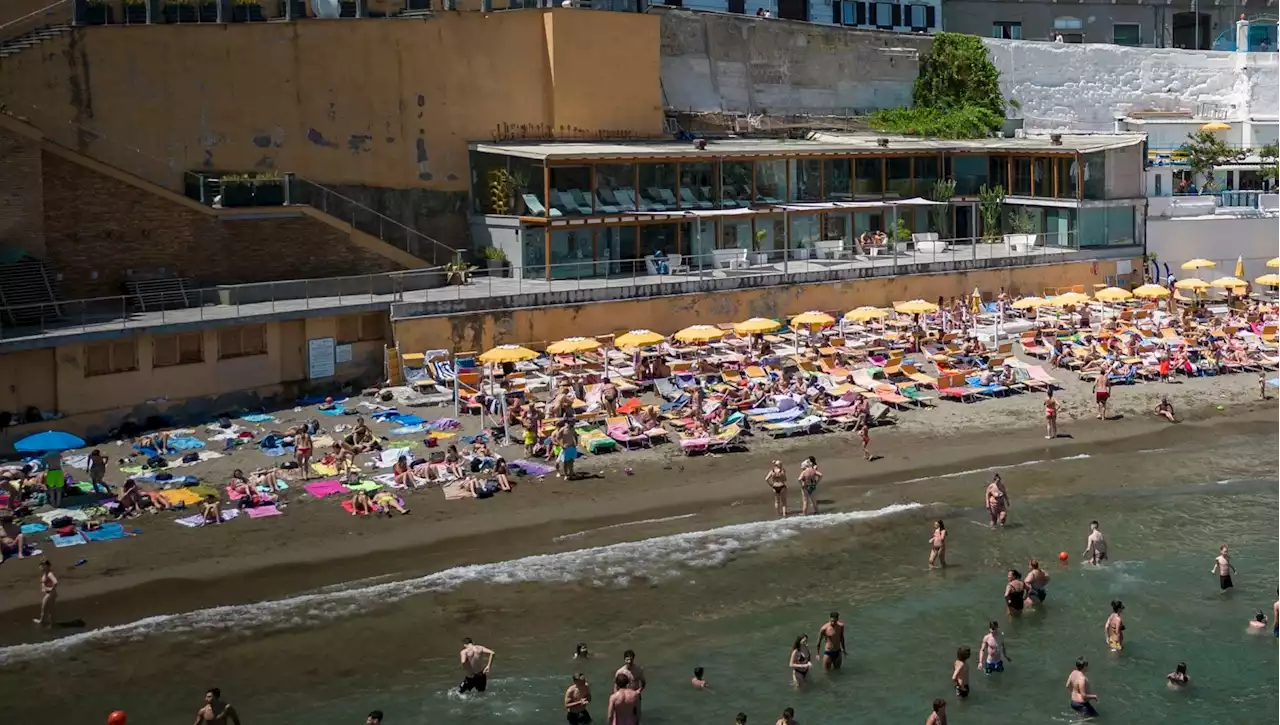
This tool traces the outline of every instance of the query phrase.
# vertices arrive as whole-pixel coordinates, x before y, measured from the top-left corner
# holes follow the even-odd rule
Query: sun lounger
[[[626,416],[615,416],[607,420],[606,432],[608,437],[616,441],[626,448],[648,447],[651,443],[650,439],[642,433],[632,435],[630,422]]]
[[[754,423],[760,424],[779,423],[799,419],[804,415],[804,410],[798,406],[789,409],[760,415],[748,416],[749,420]]]
[[[993,397],[1008,393],[1009,389],[1006,386],[993,384],[987,385],[981,385],[979,376],[967,376],[965,380],[970,390],[976,394]]]
[[[777,438],[808,434],[821,426],[823,419],[815,415],[809,415],[797,420],[780,423],[771,423],[761,426],[770,437]]]
[[[578,430],[580,447],[585,449],[591,453],[597,454],[614,451],[618,445],[616,441],[599,430],[591,429],[586,430]]]

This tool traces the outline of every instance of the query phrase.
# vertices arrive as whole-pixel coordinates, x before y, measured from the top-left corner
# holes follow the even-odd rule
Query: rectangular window
[[[1122,24],[1118,23],[1113,25],[1113,44],[1132,46],[1136,47],[1141,45],[1141,40],[1140,25],[1136,24]]]
[[[745,7],[745,0],[728,0],[727,5],[728,10],[730,13],[745,14],[746,10]]]
[[[927,6],[918,4],[907,5],[908,17],[908,24],[912,30],[921,31],[928,28],[926,17]]]
[[[218,358],[223,359],[266,354],[266,325],[250,325],[226,329],[219,331],[218,344]]]
[[[116,341],[93,344],[85,346],[85,377],[128,372],[137,370],[137,363],[136,346],[133,340]]]
[[[1020,22],[1014,22],[999,21],[993,22],[991,35],[995,38],[1018,40],[1022,38],[1022,27]]]
[[[1157,173],[1154,178],[1154,196],[1163,196],[1163,174]]]
[[[182,333],[176,335],[156,336],[152,338],[153,364],[155,368],[199,363],[203,362],[203,333]]]
[[[895,4],[876,2],[873,7],[875,16],[873,24],[878,28],[885,29],[891,29],[894,25],[892,15],[900,8]]]
[[[361,315],[349,315],[338,318],[336,342],[340,344],[351,344],[357,342],[382,340],[385,336],[385,313],[372,312]]]

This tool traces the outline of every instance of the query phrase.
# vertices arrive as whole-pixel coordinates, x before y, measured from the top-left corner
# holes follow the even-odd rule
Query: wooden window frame
[[[138,371],[138,365],[137,344],[135,339],[125,339],[85,345],[84,352],[85,357],[84,372],[85,377],[96,377]],[[100,370],[94,370],[90,363],[95,349],[105,352],[107,359],[106,369]],[[123,350],[124,345],[129,345],[129,352],[126,356]]]
[[[152,368],[164,368],[205,363],[204,348],[204,334],[200,331],[156,336],[152,336]],[[172,361],[161,361],[158,357],[158,351],[162,345],[168,345],[171,340],[174,347],[174,356]],[[184,352],[189,352],[189,348],[184,350],[184,343],[193,340],[198,341],[196,359],[184,358]]]
[[[218,330],[218,360],[223,360],[267,355],[266,324],[246,325]],[[260,335],[261,343],[256,349],[246,350],[252,346],[245,346],[246,333],[252,334],[254,343]],[[232,335],[236,340],[236,349],[229,351],[225,341]]]

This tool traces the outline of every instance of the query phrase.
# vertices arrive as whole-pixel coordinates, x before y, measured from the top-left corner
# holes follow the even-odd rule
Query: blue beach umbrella
[[[79,448],[85,446],[85,441],[78,437],[69,433],[58,431],[46,431],[41,433],[34,434],[18,441],[14,445],[15,451],[32,453],[59,452]]]

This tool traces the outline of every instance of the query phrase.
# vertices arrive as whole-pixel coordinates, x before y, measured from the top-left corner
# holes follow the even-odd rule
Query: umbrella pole
[[[460,394],[458,376],[459,372],[456,354],[453,360],[454,364],[453,367],[454,371],[453,384],[454,410],[454,420],[460,420]]]
[[[511,440],[510,438],[508,410],[505,391],[501,398],[501,404],[500,408],[503,422],[503,433],[504,437],[503,444],[509,444]]]

